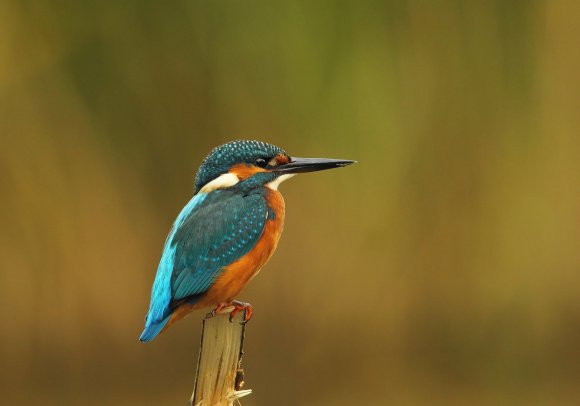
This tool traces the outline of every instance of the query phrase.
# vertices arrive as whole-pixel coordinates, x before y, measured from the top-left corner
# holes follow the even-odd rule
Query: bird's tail
[[[148,342],[154,339],[163,329],[169,320],[171,315],[169,315],[161,320],[157,321],[153,321],[148,318],[144,329],[139,339],[142,342]]]

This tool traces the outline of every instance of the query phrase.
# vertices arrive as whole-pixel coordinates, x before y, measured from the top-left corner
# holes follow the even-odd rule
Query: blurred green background
[[[138,342],[162,245],[174,218],[191,196],[196,168],[213,146],[236,138],[254,138],[278,144],[294,155],[356,159],[360,163],[345,169],[300,176],[282,185],[287,207],[286,229],[276,255],[239,298],[255,304],[255,315],[247,332],[245,366],[247,387],[255,390],[243,405],[524,404],[577,404],[580,400],[580,23],[580,4],[573,1],[297,1],[280,3],[265,1],[37,1],[5,0],[0,3],[0,189],[2,196],[0,244],[0,403],[58,405],[184,405],[192,390],[202,312],[196,312],[148,345]]]

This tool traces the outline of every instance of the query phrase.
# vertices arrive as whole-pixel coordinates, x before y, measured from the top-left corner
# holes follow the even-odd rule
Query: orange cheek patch
[[[281,165],[289,163],[289,157],[283,154],[279,154],[275,156],[274,159],[277,164],[277,165]]]
[[[260,172],[266,172],[266,170],[258,167],[254,165],[242,163],[243,164],[238,164],[234,165],[230,168],[229,172],[236,175],[240,181],[247,179]]]

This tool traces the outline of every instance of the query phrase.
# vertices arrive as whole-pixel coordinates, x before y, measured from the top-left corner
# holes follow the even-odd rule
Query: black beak
[[[317,171],[341,167],[355,163],[357,161],[333,159],[319,158],[307,158],[291,157],[289,163],[277,166],[270,169],[274,172],[289,174],[294,173],[301,173]]]

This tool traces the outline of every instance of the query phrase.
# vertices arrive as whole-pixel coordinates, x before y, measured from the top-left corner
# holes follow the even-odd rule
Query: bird
[[[283,182],[297,174],[348,166],[356,161],[339,159],[291,157],[285,150],[271,144],[254,140],[236,140],[221,145],[213,149],[202,162],[196,175],[193,196],[178,215],[166,239],[152,288],[149,308],[140,341],[148,342],[195,309],[215,307],[208,316],[215,315],[232,308],[230,322],[238,311],[244,310],[243,324],[252,317],[252,305],[234,300],[243,288],[269,260],[276,248],[284,226],[285,202],[277,187]]]

